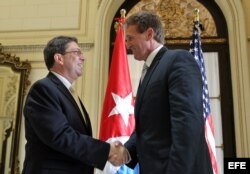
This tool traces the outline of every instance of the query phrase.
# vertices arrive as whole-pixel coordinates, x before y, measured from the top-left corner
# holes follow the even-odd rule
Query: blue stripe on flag
[[[138,163],[134,169],[132,169],[130,168],[125,165],[122,165],[119,169],[116,174],[139,174],[139,165]]]

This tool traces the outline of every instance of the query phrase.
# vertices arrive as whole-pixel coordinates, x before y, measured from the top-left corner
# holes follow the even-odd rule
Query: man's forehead
[[[67,48],[79,48],[80,49],[78,44],[76,42],[72,41],[73,42],[69,42],[67,45]]]

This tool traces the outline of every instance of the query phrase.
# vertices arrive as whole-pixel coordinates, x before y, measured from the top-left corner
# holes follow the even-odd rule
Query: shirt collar
[[[145,63],[149,68],[156,55],[163,46],[164,45],[161,45],[158,47],[150,53],[145,62]]]
[[[66,78],[59,74],[53,71],[50,72],[53,73],[64,85],[68,90],[72,85]]]

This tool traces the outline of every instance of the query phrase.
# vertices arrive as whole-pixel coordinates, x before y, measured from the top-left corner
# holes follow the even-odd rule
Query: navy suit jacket
[[[25,125],[25,136],[27,140],[26,147],[26,152],[23,170],[23,174],[93,174],[94,167],[101,169],[103,169],[108,157],[110,146],[109,144],[92,138],[92,130],[90,120],[87,112],[83,105],[82,106],[87,120],[85,124],[80,110],[69,91],[57,77],[50,72],[47,77],[36,82],[31,88],[27,96],[24,109]]]
[[[139,86],[137,93],[135,105],[135,109],[136,127],[135,131],[125,145],[129,150],[132,160],[128,165],[133,168],[139,161],[140,171],[141,174],[150,174],[154,173],[161,174],[212,174],[212,169],[207,146],[205,139],[202,97],[202,85],[201,74],[198,66],[192,55],[188,51],[180,50],[168,50],[164,46],[158,53],[147,71],[143,81]]]

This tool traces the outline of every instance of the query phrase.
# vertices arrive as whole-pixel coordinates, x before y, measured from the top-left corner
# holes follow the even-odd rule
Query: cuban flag
[[[132,91],[132,88],[128,63],[123,30],[122,26],[125,20],[125,17],[121,17],[118,22],[116,39],[115,40],[113,52],[112,56],[112,60],[110,68],[109,77],[104,100],[101,120],[100,127],[99,139],[107,142],[111,143],[118,140],[124,144],[129,138],[135,128],[134,109],[134,99]],[[95,171],[99,174],[135,174],[133,170],[124,165],[117,167],[113,166],[111,163],[107,162],[105,167],[103,171],[99,170]],[[136,171],[138,173],[138,167]]]

